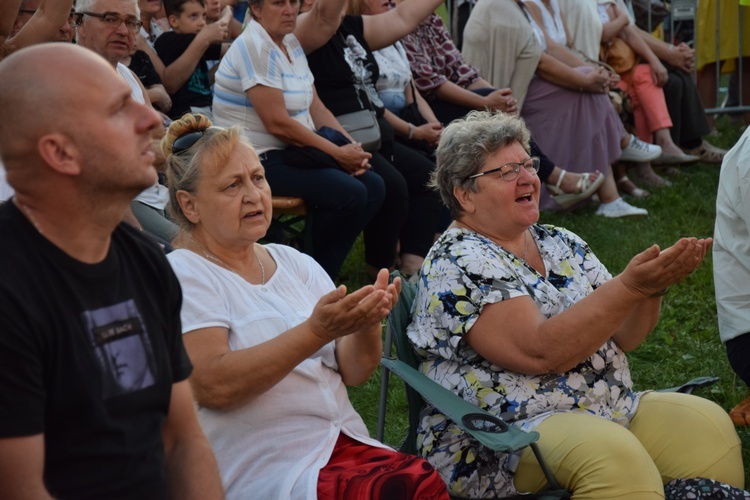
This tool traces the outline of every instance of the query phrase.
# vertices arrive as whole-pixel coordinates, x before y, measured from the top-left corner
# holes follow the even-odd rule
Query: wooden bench
[[[272,196],[273,219],[266,238],[267,241],[290,245],[307,254],[313,256],[312,233],[312,213],[308,210],[304,200],[297,197]]]

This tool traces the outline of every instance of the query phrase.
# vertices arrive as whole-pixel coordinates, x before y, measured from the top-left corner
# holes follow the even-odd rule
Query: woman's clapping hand
[[[657,244],[633,257],[620,277],[623,284],[633,293],[645,298],[658,296],[659,292],[680,281],[694,272],[704,259],[712,243],[712,238],[700,239],[692,237],[681,239],[665,250],[660,250]]]
[[[387,270],[383,269],[379,272],[376,282],[372,285],[367,285],[346,296],[346,286],[341,285],[335,290],[323,296],[316,305],[308,321],[314,334],[328,342],[356,332],[375,323],[383,320],[397,303],[401,287],[400,278],[389,284]]]

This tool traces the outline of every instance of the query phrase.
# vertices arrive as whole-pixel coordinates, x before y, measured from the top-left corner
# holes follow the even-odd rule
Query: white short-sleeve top
[[[288,375],[273,387],[244,406],[233,410],[219,411],[198,407],[199,422],[214,448],[227,498],[248,499],[303,499],[316,498],[318,472],[328,462],[339,434],[343,433],[363,443],[383,447],[378,441],[369,438],[366,426],[349,401],[346,388],[337,370],[335,343],[331,342],[301,363]],[[286,246],[270,244],[266,247],[277,264],[277,270],[264,285],[253,285],[234,273],[188,250],[176,250],[167,255],[181,283],[183,294],[181,317],[183,333],[209,327],[227,328],[230,350],[251,348],[276,337],[307,319],[321,296],[333,290],[334,285],[326,273],[312,258]]]
[[[213,104],[213,115],[216,126],[228,127],[238,124],[243,126],[246,134],[259,155],[268,150],[282,149],[287,146],[283,141],[268,133],[245,92],[258,84],[282,90],[286,109],[291,117],[312,131],[315,127],[309,111],[313,99],[313,87],[314,79],[301,45],[292,33],[282,39],[290,60],[257,21],[251,20],[238,39],[234,41],[223,58],[216,73]]]

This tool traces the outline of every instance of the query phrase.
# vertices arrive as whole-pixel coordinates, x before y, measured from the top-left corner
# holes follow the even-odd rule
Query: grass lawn
[[[693,377],[712,375],[720,377],[719,383],[710,388],[701,390],[699,394],[716,402],[728,411],[747,395],[747,389],[730,368],[723,345],[719,342],[712,275],[712,262],[710,254],[702,267],[685,281],[673,287],[664,300],[661,319],[655,330],[640,348],[628,355],[636,390],[676,386]],[[595,216],[593,206],[584,207],[572,213],[543,213],[539,221],[568,228],[583,238],[613,275],[618,274],[635,254],[655,243],[664,248],[683,236],[709,236],[714,232],[715,202],[719,171],[717,166],[698,164],[683,169],[683,175],[671,177],[672,187],[652,190],[652,197],[633,202],[649,210],[648,218],[607,219]],[[385,441],[396,447],[405,435],[407,410],[402,383],[394,378],[391,383]],[[380,378],[379,371],[364,385],[350,389],[350,399],[363,417],[371,433],[375,435]],[[342,268],[341,279],[352,289],[366,283],[361,239]],[[724,116],[716,120],[721,135],[710,140],[719,146],[730,148],[741,135],[741,130]],[[746,471],[750,460],[750,432],[740,427],[739,432],[744,444]]]

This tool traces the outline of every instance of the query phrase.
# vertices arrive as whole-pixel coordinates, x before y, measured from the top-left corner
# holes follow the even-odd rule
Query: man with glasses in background
[[[140,30],[142,25],[136,0],[77,0],[73,22],[77,30],[77,43],[97,53],[110,63],[131,88],[133,97],[137,102],[152,106],[145,89],[133,72],[120,62],[132,53],[135,41],[135,36]],[[177,226],[167,218],[165,209],[169,199],[167,187],[157,182],[137,196],[131,204],[131,210],[126,215],[126,221],[154,236],[163,243],[169,243],[178,233]],[[155,165],[159,170],[164,163],[159,144],[159,139],[155,139],[153,148],[156,155]]]

